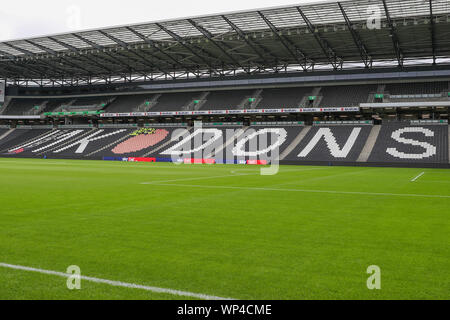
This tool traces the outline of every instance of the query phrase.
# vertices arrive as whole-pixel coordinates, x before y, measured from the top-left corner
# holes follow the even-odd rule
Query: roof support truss
[[[308,71],[309,68],[314,67],[314,61],[306,57],[306,56],[292,41],[280,34],[280,32],[270,20],[259,10],[258,13],[278,39],[282,45],[288,52],[300,65],[304,71]]]
[[[215,71],[217,72],[210,62],[201,56],[192,48],[189,45],[185,44],[185,40],[177,34],[174,32],[170,30],[161,24],[160,23],[156,23],[157,26],[162,30],[168,34],[182,46],[189,51],[192,55],[196,57],[204,63],[209,67],[210,71]],[[199,50],[204,53],[205,53],[204,50]]]
[[[196,75],[198,75],[198,70],[193,70],[189,67],[183,64],[176,58],[164,51],[153,41],[134,29],[130,27],[124,27],[128,30],[140,38],[148,44],[153,48],[157,50],[159,53],[165,56],[176,65],[177,65],[183,69],[183,70],[190,71]]]
[[[343,16],[345,20],[347,26],[351,34],[355,44],[360,54],[362,60],[366,68],[370,68],[372,65],[372,59],[367,50],[359,35],[356,31],[345,10],[340,2],[338,2],[338,5]]]
[[[336,70],[343,67],[343,59],[339,58],[336,53],[334,49],[330,46],[326,40],[322,38],[320,34],[316,28],[311,22],[300,7],[297,7],[298,12],[299,12],[307,26],[310,32],[315,38],[320,47],[330,63],[333,67],[334,70]]]
[[[38,60],[41,62],[51,69],[50,70],[57,74],[61,76],[64,76],[65,70],[62,69],[57,67],[54,65],[47,62],[43,60]],[[34,53],[16,46],[9,43],[5,43],[3,44],[26,55],[30,57],[34,57]]]
[[[265,66],[269,65],[265,56],[262,52],[262,51],[257,44],[255,45],[243,31],[232,22],[229,18],[224,15],[221,15],[222,19],[224,19],[227,23],[246,43],[257,55],[264,63]]]
[[[398,37],[397,33],[396,31],[392,20],[390,14],[386,1],[387,0],[382,0],[385,11],[386,16],[389,28],[390,28],[390,35],[392,39],[395,53],[397,58],[398,64],[399,67],[403,67],[403,65],[404,59],[403,54]]]
[[[430,12],[430,29],[431,33],[432,49],[433,61],[433,65],[436,65],[436,41],[435,32],[436,34],[435,27],[435,19],[433,13],[433,0],[429,0]]]
[[[24,40],[28,43],[50,54],[57,56],[59,54],[53,50],[36,43],[28,40]],[[63,62],[71,66],[76,69],[80,70],[89,74],[90,72],[90,71],[79,65],[63,57],[61,57],[61,61],[65,61]]]
[[[127,44],[113,36],[105,32],[100,30],[99,32],[104,36],[108,38],[113,41],[132,54],[143,60],[145,64],[151,68],[152,69],[158,70],[164,74],[166,75],[170,75],[170,72],[167,71],[162,69],[161,67],[157,67],[144,56],[132,50],[130,50]]]
[[[44,73],[43,71],[30,66],[20,66],[17,60],[17,57],[15,57],[6,52],[2,51],[0,51],[0,53],[4,55],[9,57],[13,62],[12,68],[17,69],[24,71],[30,71],[35,74],[39,76],[37,77],[41,77]]]
[[[60,45],[67,48],[68,49],[72,52],[78,55],[88,62],[90,64],[92,64],[96,66],[101,69],[101,70],[106,69],[108,73],[111,73],[113,71],[106,66],[98,62],[94,59],[90,58],[86,55],[82,55],[81,52],[81,50],[76,48],[57,39],[53,37],[50,37],[48,38]]]
[[[104,47],[97,44],[77,34],[73,33],[72,35],[82,41],[94,48],[105,53],[109,58],[108,60],[111,62],[111,60],[115,63],[119,65],[119,66],[124,65],[130,70],[128,71],[133,71],[134,69],[133,67],[126,62],[110,54]],[[108,67],[104,66],[104,68],[110,73],[114,72]]]
[[[206,37],[207,37],[209,41],[221,51],[234,65],[239,67],[243,69],[245,69],[235,58],[231,56],[228,51],[232,49],[225,44],[220,45],[216,40],[214,40],[213,36],[210,32],[200,25],[191,19],[186,20],[199,31]]]

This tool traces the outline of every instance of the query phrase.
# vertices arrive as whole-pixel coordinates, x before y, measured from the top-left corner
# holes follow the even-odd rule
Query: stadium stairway
[[[15,129],[11,129],[9,130],[0,136],[0,140],[4,139],[5,138],[11,134]]]
[[[203,92],[199,97],[195,98],[192,100],[187,104],[181,108],[181,110],[186,111],[197,111],[201,109],[203,105],[207,102],[207,99],[210,94],[210,92]]]
[[[247,98],[243,100],[239,106],[239,108],[240,110],[245,109],[256,109],[259,104],[260,104],[262,100],[262,96],[263,90],[261,89],[257,89],[259,90],[254,91],[251,97],[245,97]],[[249,98],[253,98],[255,100],[251,102],[249,102]]]
[[[280,161],[283,161],[303,140],[312,128],[311,126],[305,126],[294,140],[280,156]]]
[[[366,142],[365,146],[360,155],[357,161],[358,162],[367,162],[374,148],[379,136],[381,129],[381,125],[374,125],[372,129]]]
[[[8,96],[6,96],[5,99],[4,104],[3,102],[3,107],[0,108],[0,115],[6,114],[6,113],[8,109],[8,107],[13,98],[12,98]]]

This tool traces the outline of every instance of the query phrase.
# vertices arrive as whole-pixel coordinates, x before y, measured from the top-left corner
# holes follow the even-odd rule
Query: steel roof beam
[[[403,54],[397,34],[391,18],[389,10],[387,5],[386,0],[382,0],[383,5],[384,7],[387,20],[389,28],[390,28],[390,35],[392,39],[395,53],[397,58],[398,64],[399,67],[403,67],[403,65],[404,59]]]
[[[103,52],[103,51],[106,48],[81,36],[75,33],[72,34],[72,35],[94,48]],[[104,52],[108,57],[114,61],[113,63],[118,64],[119,67],[123,65],[124,65],[129,68],[129,70],[133,71],[134,69],[132,66],[122,60],[115,57],[109,53],[105,50]],[[103,67],[109,71],[107,72],[113,73],[114,71],[106,67]],[[110,63],[112,61],[108,59]]]
[[[177,34],[165,27],[161,24],[160,23],[156,23],[157,26],[162,30],[168,34],[182,46],[185,48],[204,63],[212,70],[217,72],[213,66],[206,60],[202,57],[189,46],[184,43],[185,40]],[[204,50],[200,49],[200,51],[204,52]]]
[[[21,48],[11,44],[7,43],[2,43],[5,45],[28,56],[33,57],[35,56],[35,53],[32,52]],[[54,65],[44,61],[41,59],[39,61],[51,68],[53,69],[52,71],[61,76],[64,76],[64,73],[67,71],[55,66]]]
[[[259,48],[256,47],[246,34],[227,17],[225,15],[221,15],[222,19],[224,19],[227,23],[247,44],[257,55],[264,63],[265,65],[269,65],[267,62],[266,58]]]
[[[39,49],[43,50],[48,53],[57,56],[58,54],[59,53],[51,49],[44,46],[28,40],[24,40],[28,43],[39,48]],[[63,57],[60,57],[62,61],[75,68],[81,70],[90,74],[91,72],[83,67],[79,66],[79,65],[68,60]]]
[[[246,68],[242,66],[240,62],[239,62],[233,57],[231,55],[227,50],[231,50],[231,48],[226,44],[221,45],[216,41],[214,39],[212,34],[202,26],[197,23],[193,20],[191,19],[186,20],[199,31],[206,37],[207,37],[210,42],[215,46],[229,59],[237,66],[245,70]],[[222,48],[225,47],[226,49]]]
[[[12,55],[6,52],[0,50],[0,53],[8,57],[12,60],[13,64],[13,68],[14,66],[17,70],[18,69],[26,71],[30,70],[32,72],[36,74],[40,77],[44,74],[42,71],[43,70],[36,69],[32,67],[23,67],[19,65],[17,59],[18,57]]]
[[[351,34],[355,44],[360,54],[362,60],[366,68],[370,68],[372,65],[372,59],[368,52],[367,48],[366,47],[362,41],[359,35],[354,28],[352,23],[349,18],[345,10],[340,2],[338,2],[338,5],[344,18],[348,28]]]
[[[310,59],[308,59],[304,53],[290,40],[283,36],[275,25],[260,11],[257,12],[280,41],[284,47],[294,59],[298,61],[304,71],[308,71],[308,66],[314,65],[314,62]],[[293,47],[295,49],[295,53],[291,48]],[[300,55],[300,59],[299,56],[297,56]]]
[[[135,72],[144,76],[145,76],[142,72],[135,70],[135,68],[128,63],[121,59],[112,55],[108,52],[107,52],[106,48],[96,43],[77,34],[73,33],[72,35],[89,45],[94,49],[101,51],[107,55],[110,59],[108,59],[104,59],[119,66],[119,67],[123,65],[129,68],[128,72]],[[126,80],[128,76],[126,75],[120,75],[120,73],[124,73],[122,72],[109,70],[110,74],[114,73],[114,72],[118,73],[120,76]],[[143,63],[139,61],[128,56],[120,55],[122,54],[116,53],[125,59],[131,59],[140,63]],[[111,59],[115,62],[113,62],[110,60]]]
[[[157,50],[158,52],[162,54],[168,58],[177,65],[185,70],[190,71],[195,74],[199,73],[197,72],[199,71],[192,71],[191,68],[184,65],[177,59],[164,51],[153,41],[145,36],[139,32],[135,30],[130,27],[124,27],[128,30],[137,36]],[[157,58],[152,53],[151,56]]]
[[[307,26],[309,31],[314,37],[321,48],[323,52],[332,66],[336,71],[340,66],[342,69],[343,61],[343,60],[337,56],[336,52],[334,50],[325,39],[323,39],[317,31],[316,28],[305,14],[300,7],[296,7],[298,11],[302,17]]]
[[[435,19],[433,13],[433,0],[429,0],[430,14],[430,27],[431,35],[432,47],[433,61],[433,65],[437,64],[436,63],[436,46],[435,27]]]
[[[101,69],[106,69],[109,73],[114,72],[106,66],[101,64],[94,59],[90,59],[88,56],[84,55],[81,54],[82,50],[58,40],[53,37],[48,37],[48,38],[62,46],[66,47],[66,48],[75,53],[86,60],[90,63],[95,65]]]
[[[16,78],[21,76],[19,75],[25,71],[30,71],[26,69],[17,65],[18,64],[10,64],[6,65],[5,66],[3,62],[0,62],[1,73],[1,78],[7,78],[12,76],[12,77]],[[29,70],[33,73],[34,73],[40,77],[42,76],[42,73]]]
[[[128,46],[128,44],[105,32],[100,30],[99,32],[106,37],[113,41],[120,46],[133,54],[144,61],[147,66],[153,69],[153,68],[160,71],[161,72],[166,75],[170,75],[170,72],[167,71],[155,65],[144,56],[141,55],[136,52],[132,51]]]

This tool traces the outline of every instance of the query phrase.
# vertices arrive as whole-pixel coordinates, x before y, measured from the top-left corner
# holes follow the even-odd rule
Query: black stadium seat
[[[391,123],[383,126],[373,151],[369,158],[369,162],[400,163],[449,163],[448,140],[448,125],[421,125],[413,126],[406,123]]]

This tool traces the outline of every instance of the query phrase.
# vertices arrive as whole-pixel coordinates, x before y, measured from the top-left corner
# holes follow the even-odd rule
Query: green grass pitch
[[[239,299],[450,299],[450,170],[415,169],[284,166],[275,176],[261,176],[259,167],[120,163],[93,161],[0,159],[0,263],[64,272],[70,264],[80,266],[82,275],[129,283]],[[174,295],[83,281],[81,290],[67,290],[66,279],[55,276],[0,267],[0,299],[184,299]],[[367,268],[374,264],[381,268],[381,290],[368,290],[367,285]],[[422,172],[426,173],[415,181],[410,181]]]

